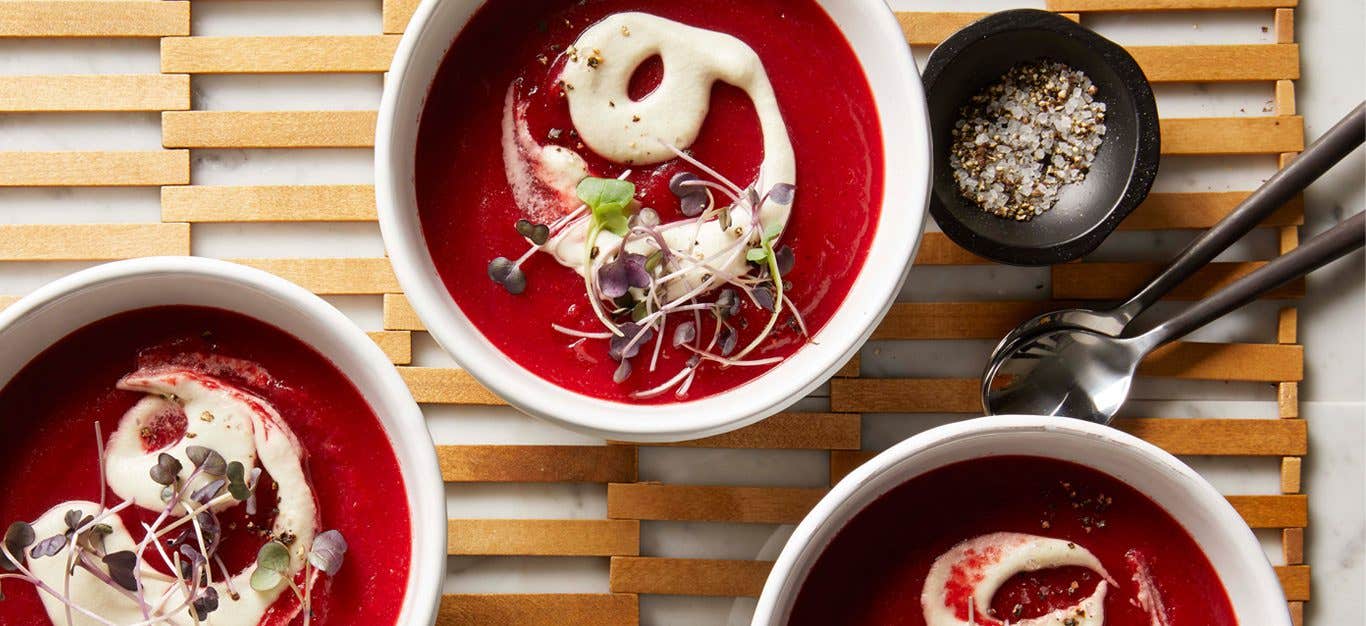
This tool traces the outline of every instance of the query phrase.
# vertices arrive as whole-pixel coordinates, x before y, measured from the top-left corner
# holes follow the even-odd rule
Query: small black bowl
[[[1160,133],[1155,99],[1149,83],[1134,59],[1122,47],[1063,17],[1044,11],[1026,9],[997,12],[960,30],[937,47],[930,56],[923,77],[928,96],[934,151],[934,182],[930,211],[942,230],[959,245],[980,256],[1013,265],[1046,265],[1071,261],[1095,249],[1147,195],[1157,173],[1160,149]],[[1106,134],[1084,182],[1064,187],[1053,209],[1025,222],[994,216],[962,196],[953,178],[949,158],[951,131],[968,99],[999,79],[1015,64],[1043,59],[1059,61],[1086,73],[1097,87],[1096,100],[1106,103]]]

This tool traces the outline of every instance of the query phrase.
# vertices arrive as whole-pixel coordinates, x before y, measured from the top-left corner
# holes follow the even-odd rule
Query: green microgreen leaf
[[[283,576],[277,572],[261,567],[258,565],[250,577],[250,585],[254,590],[264,592],[271,591],[280,585],[283,580]]]
[[[288,549],[284,544],[279,541],[273,540],[264,544],[260,549],[257,556],[257,566],[261,567],[281,573],[285,572],[289,568],[290,560]]]
[[[251,491],[246,484],[245,479],[245,469],[242,463],[237,461],[230,462],[226,469],[226,475],[228,479],[228,488],[234,499],[241,501],[245,500],[251,496]]]
[[[635,194],[635,185],[627,181],[617,179],[588,177],[579,183],[576,189],[576,194],[590,209],[597,229],[612,232],[623,237],[629,231],[629,222],[627,213]]]

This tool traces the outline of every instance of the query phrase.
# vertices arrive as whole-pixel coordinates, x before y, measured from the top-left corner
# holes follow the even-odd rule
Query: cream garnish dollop
[[[1071,607],[1056,610],[1042,616],[1009,622],[1015,626],[1101,626],[1104,622],[1104,600],[1108,584],[1116,584],[1098,559],[1089,550],[1072,542],[1020,533],[1001,532],[983,535],[961,542],[937,558],[930,568],[920,597],[926,626],[978,626],[1003,623],[988,614],[992,598],[1007,580],[1018,573],[1068,566],[1085,567],[1101,575],[1105,580],[1100,581],[1091,595]],[[951,595],[951,589],[971,589],[967,598]]]
[[[118,388],[149,394],[125,413],[107,445],[105,468],[107,484],[116,495],[134,502],[136,506],[158,513],[165,508],[161,487],[147,475],[161,453],[171,454],[182,463],[181,480],[187,479],[194,467],[185,450],[196,444],[216,451],[228,462],[241,462],[249,474],[259,463],[276,484],[278,510],[272,529],[274,537],[291,535],[289,577],[301,571],[306,553],[318,529],[318,514],[313,492],[303,471],[303,447],[270,403],[221,379],[175,366],[136,371],[119,381]],[[255,566],[233,575],[230,585],[215,577],[220,607],[201,623],[219,626],[255,626],[287,586],[264,592],[253,589],[248,581]],[[138,602],[78,567],[71,579],[70,600],[117,624],[144,621]],[[143,448],[141,430],[153,420],[163,418],[167,411],[183,414],[186,424],[185,436],[163,449],[148,451]],[[162,597],[167,608],[179,606],[185,598],[183,588],[173,588],[175,581],[144,564],[142,571],[143,590],[155,608]],[[91,516],[99,513],[98,503],[73,501],[56,505],[32,524],[39,538],[65,531],[64,514],[73,508]],[[63,589],[69,545],[53,556],[25,561],[38,578],[55,589]],[[136,549],[137,543],[115,514],[104,519],[114,530],[105,540],[107,552]],[[52,623],[65,623],[65,604],[40,593]],[[193,621],[182,611],[160,623],[189,624]],[[202,474],[190,483],[189,492],[213,480]],[[143,559],[160,559],[155,545],[149,545]],[[74,624],[100,624],[76,612]],[[184,508],[177,505],[176,514],[184,515]]]
[[[657,164],[677,157],[669,146],[685,150],[695,141],[708,114],[713,83],[721,81],[744,90],[755,106],[763,138],[763,159],[754,187],[761,195],[775,184],[795,184],[795,156],[772,84],[758,55],[746,44],[733,36],[638,12],[613,13],[580,34],[560,76],[576,132],[586,146],[608,160],[627,166]],[[520,207],[530,216],[544,216],[544,193],[538,198],[530,192],[536,183],[556,192],[559,197],[572,196],[573,185],[584,177],[583,158],[562,147],[535,149],[510,90],[504,117],[504,159],[508,177]],[[697,259],[711,258],[729,247],[747,231],[753,220],[749,208],[738,202],[731,210],[730,228],[722,229],[719,220],[661,225],[660,230],[671,249],[689,251]],[[591,270],[585,243],[588,227],[587,221],[566,227],[546,244],[545,250],[582,275]],[[641,64],[656,55],[662,59],[665,71],[661,82],[648,96],[632,101],[628,91],[632,75]],[[768,201],[758,208],[763,225],[786,224],[791,205]],[[695,268],[671,289],[684,292],[700,284],[708,269]],[[626,251],[649,256],[658,246],[646,238],[633,240]],[[739,275],[746,265],[742,255],[710,269]],[[614,249],[621,239],[606,231],[598,235],[598,248]],[[578,204],[572,200],[561,207],[562,213]]]

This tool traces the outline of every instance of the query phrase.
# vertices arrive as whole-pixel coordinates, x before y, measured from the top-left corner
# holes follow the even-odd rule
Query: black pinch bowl
[[[932,52],[923,75],[928,98],[934,156],[934,177],[930,211],[942,230],[955,242],[978,256],[1013,265],[1047,265],[1070,261],[1093,251],[1148,194],[1157,173],[1160,149],[1160,133],[1155,99],[1149,83],[1134,59],[1122,47],[1067,19],[1046,11],[1024,9],[994,13],[958,31]],[[1000,78],[1015,64],[1042,59],[1059,61],[1084,72],[1097,87],[1096,100],[1106,103],[1106,133],[1085,181],[1062,188],[1056,206],[1031,220],[1022,222],[989,214],[960,193],[949,163],[951,132],[966,101]]]

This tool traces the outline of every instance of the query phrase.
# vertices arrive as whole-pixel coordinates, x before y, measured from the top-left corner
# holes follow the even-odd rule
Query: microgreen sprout
[[[665,223],[655,209],[642,206],[627,172],[616,178],[586,177],[575,188],[581,207],[546,226],[519,219],[515,228],[534,247],[516,261],[500,256],[489,265],[489,276],[513,294],[523,293],[527,283],[521,264],[537,250],[551,251],[556,234],[574,224],[583,228],[585,249],[582,270],[586,297],[602,328],[579,329],[551,323],[552,329],[575,340],[567,346],[581,359],[595,361],[584,352],[584,341],[607,339],[607,353],[616,363],[611,379],[621,385],[632,377],[641,348],[655,341],[647,363],[650,373],[657,369],[664,344],[689,352],[686,363],[663,384],[630,394],[635,398],[651,398],[670,391],[684,399],[700,367],[709,361],[722,367],[766,365],[783,360],[779,357],[746,358],[773,336],[780,319],[791,311],[786,327],[807,336],[805,324],[787,292],[789,285],[783,276],[795,265],[795,250],[780,242],[796,189],[788,183],[742,188],[684,151],[663,144],[694,170],[675,173],[667,184],[684,218]],[[767,318],[758,332],[746,308]],[[702,237],[704,224],[715,228]],[[708,319],[712,328],[702,330]],[[692,318],[678,321],[679,314]]]
[[[220,590],[214,586],[213,564],[221,570],[224,588],[231,599],[241,599],[218,552],[224,532],[215,511],[217,507],[251,502],[262,474],[259,466],[248,472],[241,462],[227,463],[220,453],[204,446],[188,446],[185,453],[195,467],[182,477],[183,464],[170,454],[160,453],[148,472],[148,478],[171,492],[164,507],[154,521],[140,523],[145,534],[134,548],[107,552],[104,539],[116,531],[111,522],[134,502],[128,499],[108,508],[101,501],[98,511],[89,512],[74,508],[64,511],[61,532],[39,540],[32,524],[21,521],[10,524],[0,544],[0,569],[10,573],[0,574],[0,580],[22,580],[63,605],[70,624],[77,613],[99,625],[116,626],[113,622],[74,601],[71,590],[72,575],[79,569],[136,605],[144,618],[131,626],[177,622],[181,614],[199,624],[220,608]],[[284,542],[274,538],[262,547],[250,579],[253,589],[273,589],[285,581],[300,599],[307,625],[311,615],[311,600],[290,577],[291,558]],[[303,566],[306,590],[311,589],[308,571],[314,568],[331,577],[340,566],[347,546],[338,531],[328,531],[315,537]],[[41,579],[24,564],[64,554],[66,562],[61,590]],[[144,576],[152,576],[147,558],[159,558],[175,576],[175,583],[163,592],[151,593],[144,584]],[[102,470],[106,456],[97,425],[97,449]],[[209,479],[196,489],[190,489],[200,475]],[[173,539],[166,535],[181,529]]]

